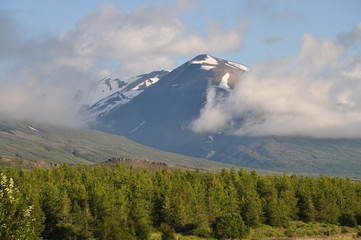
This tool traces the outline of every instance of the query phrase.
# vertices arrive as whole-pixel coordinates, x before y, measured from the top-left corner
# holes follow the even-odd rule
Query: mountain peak
[[[206,54],[200,54],[189,61],[190,64],[197,64],[201,65],[201,68],[205,70],[210,70],[215,68],[218,66],[226,66],[236,69],[244,71],[249,71],[249,69],[248,67],[244,65],[239,63],[226,60],[211,56],[212,55]]]
[[[210,84],[217,88],[227,91],[231,91],[239,80],[239,76],[249,69],[246,66],[233,62],[215,57],[205,53],[197,56],[170,72],[166,71],[154,71],[150,73],[136,76],[128,79],[110,78],[103,78],[91,91],[88,103],[88,111],[89,119],[96,118],[107,114],[117,108],[126,104],[139,95],[152,85],[157,83],[158,89],[162,89],[161,93],[176,91],[177,86],[184,91],[185,86],[193,86],[186,91],[193,91],[192,88],[199,88],[206,91],[208,84]],[[164,82],[159,85],[157,82],[164,78]],[[160,86],[167,86],[164,89]],[[197,94],[204,94],[203,91]]]
[[[191,60],[190,61],[191,64],[200,64],[217,65],[218,63],[218,59],[208,54],[202,54],[195,57]]]

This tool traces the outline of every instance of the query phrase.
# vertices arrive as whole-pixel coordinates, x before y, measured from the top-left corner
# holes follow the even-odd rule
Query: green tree
[[[241,215],[247,226],[254,227],[260,226],[263,220],[262,214],[263,216],[262,204],[261,200],[257,191],[257,179],[260,177],[253,171],[252,174],[248,174],[244,169],[239,171],[240,180],[237,186],[239,197],[240,207],[241,211]]]
[[[59,227],[58,229],[58,224],[62,217],[62,214],[65,214],[62,210],[63,207],[70,207],[68,206],[62,206],[62,200],[58,188],[53,184],[47,183],[44,188],[41,194],[40,205],[41,203],[43,213],[45,214],[44,229],[42,233],[42,237],[46,239],[57,239],[58,233]]]
[[[152,198],[153,187],[151,179],[148,175],[148,171],[138,171],[135,176],[132,176],[129,186],[129,191],[128,196],[130,204],[129,218],[133,224],[133,230],[138,240],[148,240],[151,226],[150,217]]]
[[[340,215],[340,204],[341,200],[340,195],[340,190],[333,183],[331,178],[322,176],[317,180],[317,193],[314,200],[315,206],[317,212],[316,221],[322,222],[336,224]]]
[[[312,222],[315,220],[316,212],[315,205],[314,207],[312,188],[313,190],[313,183],[312,179],[304,177],[301,177],[298,182],[298,186],[296,191],[296,195],[298,200],[298,207],[299,211],[298,214],[299,220],[306,222]]]
[[[282,211],[283,211],[282,207],[279,202],[277,190],[275,186],[275,182],[273,177],[267,176],[268,177],[261,178],[259,179],[258,184],[258,190],[262,203],[263,210],[266,223],[273,226],[281,226],[283,222],[282,219]]]

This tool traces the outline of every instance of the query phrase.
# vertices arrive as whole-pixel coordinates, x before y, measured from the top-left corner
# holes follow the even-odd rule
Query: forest
[[[262,226],[269,226],[273,228],[286,228],[295,222],[307,224],[312,223],[331,224],[356,228],[361,222],[361,183],[345,178],[334,178],[326,176],[315,177],[294,175],[259,175],[255,171],[249,172],[241,169],[221,170],[217,172],[201,172],[196,170],[166,169],[151,170],[144,168],[136,168],[118,164],[112,167],[104,165],[88,166],[71,166],[63,165],[49,169],[37,168],[32,170],[0,169],[0,239],[130,239],[151,239],[152,233],[159,232],[162,240],[175,239],[175,233],[184,236],[191,235],[206,239],[247,238],[252,230]]]

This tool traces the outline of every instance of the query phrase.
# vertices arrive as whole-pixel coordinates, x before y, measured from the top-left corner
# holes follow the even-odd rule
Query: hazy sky
[[[248,0],[199,1],[195,0],[162,1],[158,0],[109,1],[91,0],[0,0],[0,114],[38,120],[45,120],[57,123],[74,124],[78,108],[85,101],[89,85],[106,76],[123,78],[161,69],[170,70],[198,54],[205,53],[251,66],[252,73],[238,86],[231,98],[208,102],[208,113],[205,109],[199,121],[203,127],[198,131],[206,131],[225,127],[235,118],[243,117],[250,108],[260,109],[258,114],[272,120],[240,127],[231,130],[239,134],[257,134],[261,131],[271,134],[289,134],[297,132],[308,134],[316,128],[327,126],[319,135],[332,130],[337,135],[346,130],[351,133],[360,126],[361,74],[360,54],[361,50],[361,0]],[[214,126],[207,114],[216,112],[224,107],[228,110],[217,112],[226,120]],[[233,109],[225,106],[232,103],[242,104],[243,108]],[[277,125],[292,121],[293,125],[285,126],[282,133]],[[300,127],[305,121],[318,123]],[[276,118],[270,113],[276,111],[282,119]]]

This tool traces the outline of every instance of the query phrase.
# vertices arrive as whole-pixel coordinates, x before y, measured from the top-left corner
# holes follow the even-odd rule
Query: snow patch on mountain
[[[227,61],[226,64],[227,65],[234,68],[240,69],[244,71],[249,71],[249,68],[241,64],[229,61]]]
[[[122,81],[118,78],[114,79],[110,78],[105,78],[103,79],[94,86],[91,90],[90,97],[87,102],[88,105],[91,106],[97,103],[98,101],[111,95],[118,91],[120,91],[126,87],[130,82],[136,81],[139,77],[135,77]]]
[[[139,95],[144,90],[132,90],[134,91],[130,91],[120,92],[121,91],[116,92],[109,96],[102,99],[91,107],[89,112],[91,117],[95,117],[106,114],[107,113],[118,106],[123,105],[127,103],[133,98]]]
[[[38,130],[30,125],[28,125],[29,129],[30,129],[36,132],[40,132]]]
[[[227,72],[222,78],[221,83],[220,81],[219,87],[224,89],[228,91],[230,91],[231,90],[228,84],[228,80],[230,76],[229,72],[228,74]]]
[[[213,149],[212,151],[211,151],[207,154],[206,159],[208,159],[214,156],[216,153]]]
[[[86,118],[90,120],[108,113],[115,108],[119,106],[123,105],[127,103],[132,99],[137,96],[141,93],[147,88],[156,83],[164,76],[170,72],[166,71],[155,71],[148,74],[141,75],[124,80],[107,78],[102,79],[91,91],[90,96],[91,96],[88,101],[88,109]]]
[[[137,130],[147,122],[144,121],[132,130],[129,132],[129,134],[135,132]]]
[[[207,65],[203,65],[202,64],[201,69],[206,70],[210,70],[215,68],[217,66]]]
[[[206,55],[206,58],[202,60],[194,60],[190,63],[195,64],[202,64],[217,65],[218,63],[218,61],[209,55]]]
[[[143,88],[148,87],[153,84],[159,81],[159,78],[157,77],[152,77],[154,78],[150,78],[142,83],[137,85],[137,86],[131,89],[132,90],[139,90]]]
[[[214,142],[214,138],[213,135],[211,135],[207,137],[209,138],[211,143]]]

